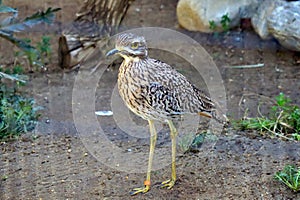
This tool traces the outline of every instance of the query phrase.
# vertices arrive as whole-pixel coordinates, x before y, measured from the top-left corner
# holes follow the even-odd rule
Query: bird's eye
[[[137,49],[139,45],[139,43],[137,42],[133,42],[131,45],[132,50],[133,49]]]

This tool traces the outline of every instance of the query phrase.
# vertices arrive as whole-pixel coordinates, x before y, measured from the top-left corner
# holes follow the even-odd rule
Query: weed
[[[46,63],[50,61],[52,50],[50,42],[51,40],[50,36],[42,36],[41,41],[36,44],[34,49],[32,49],[16,52],[16,55],[19,57],[24,56],[28,59],[29,63],[30,66],[34,66],[43,67]],[[34,46],[31,44],[31,40],[27,38],[24,39],[25,44],[26,43],[29,45]]]
[[[50,24],[54,21],[55,15],[53,14],[61,9],[56,7],[55,9],[49,8],[44,11],[39,11],[28,17],[23,20],[17,20],[18,14],[18,10],[7,6],[3,5],[1,0],[0,1],[0,15],[8,16],[0,21],[0,37],[5,39],[12,43],[22,50],[22,51],[26,56],[29,60],[30,66],[35,65],[41,65],[37,62],[41,55],[37,48],[31,45],[31,41],[27,39],[20,39],[15,37],[14,34],[28,29],[38,24],[45,23]],[[46,38],[42,38],[42,42],[40,46],[43,48],[39,50],[43,53],[45,52],[49,53],[49,49],[47,49],[48,44],[51,39],[44,37]]]
[[[23,57],[27,58],[30,67],[36,66],[41,67],[44,65],[42,64],[44,63],[40,62],[40,52],[35,48],[29,48],[31,49],[27,49],[15,52],[16,57],[15,64],[16,62],[19,66],[20,61],[18,61],[19,57]],[[31,43],[32,42],[31,39],[27,38],[25,38],[21,40],[28,45],[33,47]]]
[[[293,136],[295,140],[300,141],[300,134],[296,133],[292,134],[292,136]]]
[[[0,67],[0,140],[7,140],[16,138],[23,133],[34,129],[37,120],[39,116],[37,112],[40,108],[34,106],[35,103],[33,99],[24,97],[17,93],[15,88],[11,89],[7,88],[2,82],[2,78],[10,79],[16,81],[18,85],[25,82],[21,73],[23,73],[23,66],[20,64],[15,62],[14,67],[9,69]],[[0,37],[12,43],[22,51],[16,52],[16,57],[20,56],[24,56],[28,59],[30,66],[35,65],[40,65],[39,62],[41,54],[49,56],[51,52],[50,48],[50,38],[43,37],[41,42],[37,48],[31,45],[31,39],[22,39],[15,37],[15,33],[21,32],[38,24],[45,23],[50,24],[54,21],[55,13],[61,9],[57,8],[54,9],[50,8],[44,11],[39,11],[28,17],[22,20],[18,20],[18,10],[7,6],[3,5],[2,0],[0,0],[0,15],[2,20],[0,22]]]
[[[36,112],[41,108],[33,106],[35,105],[34,99],[26,98],[16,93],[15,89],[9,89],[3,85],[0,88],[0,140],[6,140],[15,139],[23,133],[33,130],[36,124],[39,114]]]
[[[12,70],[12,74],[19,74],[19,75],[24,73],[24,69],[23,66],[19,65],[15,65]]]
[[[178,146],[180,150],[180,151],[184,152],[184,153],[189,151],[190,147],[195,136],[195,134],[193,133],[188,133],[190,134],[186,134],[179,138],[181,139],[178,142]]]
[[[210,20],[212,21],[209,21],[209,29],[212,29],[210,30],[215,31],[217,27],[217,25],[215,21],[214,20]]]
[[[279,181],[283,183],[295,192],[296,192],[300,191],[300,168],[297,169],[294,165],[286,165],[283,170],[275,173],[274,178]]]
[[[42,63],[45,63],[46,60],[44,59],[48,59],[49,62],[51,55],[52,51],[50,42],[51,40],[52,39],[48,36],[42,36],[42,37],[41,41],[37,43],[37,49],[40,53],[42,61]]]
[[[224,14],[226,15],[223,15],[220,22],[224,31],[226,32],[229,31],[230,27],[229,25],[230,25],[231,20],[228,15],[228,13]]]
[[[9,79],[15,81],[16,81],[17,85],[21,85],[25,83],[28,78],[29,77],[25,75],[21,75],[23,72],[24,71],[22,66],[21,65],[17,65],[12,68],[14,69],[7,68],[3,69],[1,65],[0,68],[0,84],[1,82],[1,78]]]
[[[202,132],[195,135],[196,134],[188,134],[183,136],[179,142],[179,147],[182,152],[198,152],[199,150],[199,149],[204,142],[205,140],[210,141],[214,141],[216,140],[216,136],[215,136],[209,132]]]
[[[228,15],[228,13],[226,13],[226,14],[222,16],[220,21],[219,24],[221,24],[222,28],[224,32],[228,32],[230,28],[230,24],[231,20]],[[209,29],[211,29],[213,31],[216,33],[218,33],[214,31],[218,30],[217,29],[217,24],[214,20],[210,20],[209,23]]]
[[[300,110],[298,106],[291,103],[291,99],[287,97],[281,92],[275,99],[276,101],[276,105],[272,106],[271,111],[269,116],[263,116],[259,111],[260,117],[253,118],[248,118],[241,120],[235,121],[233,125],[236,128],[244,130],[251,129],[259,130],[261,133],[268,132],[285,139],[290,140],[300,140],[299,134],[300,132]]]

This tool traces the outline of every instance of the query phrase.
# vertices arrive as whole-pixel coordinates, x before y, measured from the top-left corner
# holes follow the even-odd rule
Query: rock
[[[275,8],[271,14],[268,19],[268,29],[270,33],[271,34],[278,40],[280,44],[286,48],[291,50],[300,51],[300,2],[298,1],[296,2],[288,2],[283,5],[276,8]]]
[[[291,50],[300,51],[300,2],[298,1],[287,2],[282,0],[265,0],[259,7],[257,11],[253,16],[251,20],[254,29],[262,39],[266,39],[275,38],[279,41],[280,44],[286,48]]]
[[[241,19],[246,18],[251,18],[251,23],[254,29],[262,39],[276,38],[282,46],[295,51],[300,51],[300,1],[270,0],[259,1],[259,0],[211,0],[179,0],[177,7],[177,15],[179,24],[183,27],[191,31],[211,32],[224,31],[221,21],[223,16],[227,16],[231,21],[227,21],[226,28],[232,28],[240,24]]]
[[[280,0],[264,0],[253,15],[251,19],[251,22],[254,29],[259,36],[263,39],[268,39],[272,38],[272,37],[269,32],[268,27],[268,18],[275,8],[276,6],[281,5],[282,5],[283,2]]]
[[[222,17],[227,15],[230,19],[230,23],[228,23],[228,29],[239,25],[241,18],[250,18],[259,5],[259,0],[221,0],[223,1],[217,0],[179,0],[177,7],[177,17],[180,25],[189,30],[192,31],[213,32],[218,31],[224,31],[221,23]],[[210,22],[214,21],[215,27],[213,30],[210,26]]]

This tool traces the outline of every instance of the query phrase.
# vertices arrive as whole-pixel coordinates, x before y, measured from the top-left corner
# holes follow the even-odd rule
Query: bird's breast
[[[143,117],[142,115],[142,111],[147,109],[147,105],[149,105],[144,101],[146,101],[144,97],[145,90],[143,86],[147,84],[147,72],[146,72],[139,66],[139,63],[133,62],[123,62],[119,70],[118,79],[118,87],[120,95],[123,100],[129,109],[133,111],[135,113]]]

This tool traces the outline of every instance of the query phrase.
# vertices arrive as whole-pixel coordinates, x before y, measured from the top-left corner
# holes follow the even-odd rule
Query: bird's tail
[[[206,117],[215,119],[218,122],[224,124],[228,123],[228,121],[229,121],[227,117],[224,113],[219,110],[215,109],[217,110],[213,110],[209,112],[199,112],[198,115]]]
[[[224,124],[228,123],[229,121],[226,115],[222,110],[218,104],[214,103],[214,107],[207,111],[197,113],[201,116],[202,116],[215,119],[218,122]]]
[[[193,88],[200,100],[201,104],[200,112],[197,113],[201,116],[202,116],[215,119],[217,121],[220,123],[224,124],[228,123],[228,119],[227,117],[222,110],[221,106],[216,102],[211,99],[204,91],[200,90],[193,85]]]

